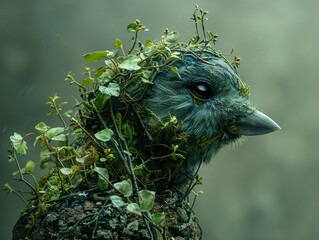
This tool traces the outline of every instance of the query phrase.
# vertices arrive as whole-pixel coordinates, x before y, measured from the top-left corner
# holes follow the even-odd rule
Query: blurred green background
[[[224,148],[210,165],[202,167],[201,173],[204,177],[204,185],[196,188],[204,191],[196,203],[196,209],[204,234],[204,239],[225,240],[319,240],[319,169],[318,153],[319,145],[318,109],[319,69],[319,0],[230,0],[190,1],[180,0],[139,0],[95,1],[73,0],[31,0],[27,1],[9,0],[0,0],[0,142],[0,186],[7,182],[14,186],[18,185],[11,180],[11,172],[15,170],[13,163],[8,163],[6,157],[10,136],[15,131],[23,134],[33,131],[34,125],[41,121],[49,122],[53,126],[59,122],[55,119],[47,120],[45,114],[48,110],[45,101],[55,93],[74,104],[73,96],[78,97],[77,90],[63,81],[69,70],[75,72],[80,80],[85,64],[81,55],[88,52],[113,48],[113,40],[118,36],[128,48],[131,36],[126,30],[127,23],[139,19],[150,29],[150,33],[141,33],[141,38],[159,39],[164,27],[181,32],[181,39],[187,41],[194,32],[193,24],[190,18],[196,3],[209,12],[207,28],[219,34],[218,49],[228,53],[234,46],[236,55],[241,56],[240,76],[251,88],[251,98],[254,104],[280,124],[283,130],[265,136],[251,137],[242,144]],[[17,197],[0,193],[0,239],[10,239],[13,226],[24,206]],[[31,145],[29,159],[37,160],[38,152]]]

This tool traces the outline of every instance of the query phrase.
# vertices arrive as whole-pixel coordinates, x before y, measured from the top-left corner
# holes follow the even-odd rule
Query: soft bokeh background
[[[204,232],[204,239],[225,240],[310,240],[319,239],[319,164],[318,154],[319,144],[318,110],[319,68],[319,0],[238,0],[234,1],[214,0],[207,1],[163,0],[159,1],[151,0],[86,1],[82,0],[32,0],[28,1],[8,0],[0,0],[0,161],[0,186],[6,182],[15,185],[11,178],[11,172],[15,170],[14,165],[7,162],[6,153],[9,143],[9,137],[14,131],[24,134],[33,130],[35,124],[41,121],[47,121],[54,125],[58,121],[46,119],[45,114],[48,109],[45,103],[48,97],[56,93],[73,104],[72,96],[77,96],[76,87],[69,87],[63,80],[70,69],[80,78],[85,64],[81,54],[97,50],[113,49],[113,39],[120,37],[127,47],[131,36],[126,30],[126,24],[138,18],[150,28],[151,32],[141,34],[142,38],[159,38],[165,27],[179,31],[183,40],[187,41],[194,31],[190,17],[196,3],[210,12],[207,28],[219,34],[220,38],[216,47],[225,52],[229,52],[233,46],[236,54],[242,58],[242,64],[239,69],[242,78],[252,89],[252,101],[281,125],[282,130],[265,136],[252,137],[238,147],[229,147],[222,150],[212,163],[202,168],[201,173],[204,177],[204,184],[196,189],[205,191],[197,201],[196,210]],[[0,239],[11,239],[11,230],[23,207],[22,203],[16,196],[0,193]],[[37,160],[38,153],[30,145],[30,159]]]

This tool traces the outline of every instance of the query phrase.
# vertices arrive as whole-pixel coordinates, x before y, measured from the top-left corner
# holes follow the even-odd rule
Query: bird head
[[[168,119],[174,116],[177,120],[181,122],[181,130],[187,137],[187,141],[184,147],[187,158],[180,169],[187,175],[192,175],[199,165],[203,162],[209,162],[221,147],[237,140],[242,136],[260,135],[274,131],[280,128],[273,120],[261,112],[252,107],[249,98],[249,89],[241,80],[235,68],[221,56],[214,52],[207,51],[195,52],[180,52],[180,58],[170,64],[170,66],[161,70],[157,75],[143,103],[146,108],[153,112],[161,119]],[[176,71],[171,71],[172,67]]]

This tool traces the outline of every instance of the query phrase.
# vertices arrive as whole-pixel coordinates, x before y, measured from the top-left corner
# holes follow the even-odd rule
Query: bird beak
[[[245,115],[246,116],[241,116],[236,119],[236,125],[237,129],[236,133],[240,135],[244,135],[249,136],[266,134],[275,131],[279,129],[281,129],[280,126],[269,117],[260,111],[254,110],[253,112]]]

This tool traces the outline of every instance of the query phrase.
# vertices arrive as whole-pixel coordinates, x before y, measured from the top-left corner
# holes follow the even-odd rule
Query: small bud
[[[240,58],[236,56],[235,55],[233,64],[237,67],[240,65]]]
[[[177,122],[177,118],[174,116],[172,116],[169,121],[171,124],[176,124]]]

